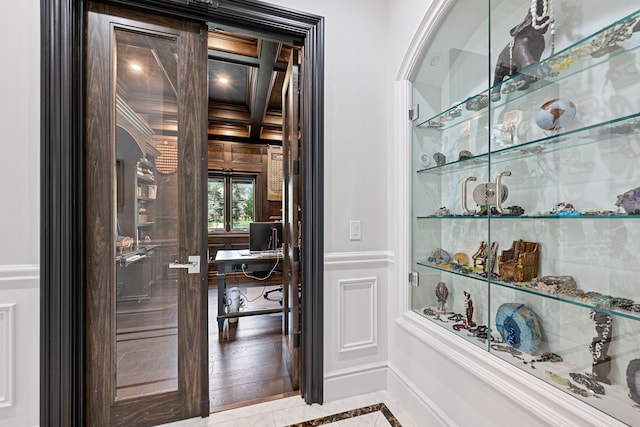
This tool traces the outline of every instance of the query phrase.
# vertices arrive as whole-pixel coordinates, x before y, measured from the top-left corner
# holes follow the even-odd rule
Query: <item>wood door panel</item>
[[[284,306],[283,325],[286,341],[286,348],[288,355],[287,363],[293,388],[298,390],[300,383],[300,348],[301,332],[300,287],[300,231],[301,227],[300,218],[301,203],[300,190],[300,159],[299,140],[300,136],[299,121],[299,76],[298,51],[293,49],[289,62],[282,90],[283,120],[283,171],[284,177],[282,208],[284,217],[283,226],[283,251],[284,255],[283,266],[283,302]]]
[[[206,207],[206,97],[206,29],[199,24],[136,13],[118,7],[90,3],[87,23],[86,171],[87,191],[86,223],[91,225],[86,238],[87,253],[86,268],[87,282],[86,305],[87,322],[86,337],[86,421],[88,425],[147,426],[165,423],[208,413],[207,358]],[[172,363],[177,373],[155,381],[161,388],[152,392],[145,391],[117,394],[117,370],[120,365],[115,359],[117,342],[116,337],[116,277],[114,263],[116,229],[114,188],[116,112],[115,93],[115,36],[117,31],[127,32],[142,39],[159,52],[157,65],[168,70],[170,75],[160,75],[168,83],[160,90],[177,95],[177,117],[167,118],[176,122],[180,165],[175,184],[170,184],[165,195],[178,194],[172,204],[177,212],[166,230],[178,236],[173,242],[166,241],[167,231],[154,234],[157,250],[167,252],[157,263],[158,270],[167,276],[164,280],[176,284],[177,308],[166,313],[177,313],[177,354]],[[192,255],[200,255],[202,274],[187,274],[186,270],[168,271],[168,263],[174,261],[174,253],[182,264]],[[175,43],[177,54],[175,69],[165,62],[173,59],[160,43]],[[152,147],[153,140],[141,138],[139,147]],[[133,85],[118,86],[119,95],[126,96],[125,90]],[[144,360],[139,360],[140,368],[150,370]],[[160,122],[155,132],[161,132],[163,127]],[[161,276],[154,274],[154,280],[161,280]],[[148,110],[147,119],[155,112]],[[130,179],[122,185],[131,185]],[[170,221],[168,216],[161,221]]]
[[[86,211],[87,216],[94,229],[86,235],[87,255],[87,296],[86,319],[88,332],[86,336],[87,360],[91,361],[91,368],[87,370],[86,378],[87,392],[87,417],[91,420],[110,420],[110,405],[104,402],[111,402],[113,394],[113,384],[104,378],[114,378],[112,356],[115,332],[113,322],[108,322],[106,313],[112,313],[115,308],[110,287],[101,284],[115,282],[115,274],[110,261],[105,262],[105,253],[114,253],[112,214],[110,180],[102,178],[111,175],[110,166],[114,160],[109,139],[104,137],[110,135],[111,127],[115,125],[112,105],[101,100],[111,99],[110,88],[102,82],[111,80],[109,37],[108,22],[91,12],[88,17],[89,35],[89,49],[91,53],[87,58],[87,74],[93,76],[87,82],[87,115],[86,122],[87,141],[103,142],[87,144],[86,155],[89,163],[85,169],[88,188]],[[102,334],[89,332],[101,330]]]

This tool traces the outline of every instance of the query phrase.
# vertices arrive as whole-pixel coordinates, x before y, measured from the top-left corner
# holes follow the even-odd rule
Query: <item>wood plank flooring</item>
[[[256,402],[290,395],[293,391],[286,366],[281,314],[275,314],[245,317],[239,318],[236,323],[226,322],[223,334],[218,333],[216,320],[217,310],[217,287],[209,286],[209,351],[210,373],[209,379],[210,399],[210,411],[213,412]],[[278,300],[282,293],[276,292],[270,294],[270,300],[264,299],[262,295],[263,287],[253,285],[228,283],[228,287],[238,286],[246,297],[245,310],[276,308],[280,307]],[[277,286],[267,286],[265,290],[272,289]]]
[[[217,327],[217,287],[210,284],[208,305],[209,309],[209,374],[210,408],[213,412],[295,394],[292,388],[287,369],[282,331],[282,314],[276,314],[242,317],[235,323],[226,322],[223,334],[219,335]],[[150,298],[144,300],[120,302],[118,306],[117,325],[117,397],[121,398],[154,392],[174,390],[177,386],[177,327],[175,282],[167,281],[154,289]],[[245,298],[245,310],[279,308],[280,291],[272,293],[269,300],[263,298],[262,291],[277,288],[273,283],[265,287],[233,279],[228,281],[228,288],[238,286]]]

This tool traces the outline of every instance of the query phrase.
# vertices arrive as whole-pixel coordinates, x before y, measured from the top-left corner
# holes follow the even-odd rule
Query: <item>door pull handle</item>
[[[188,269],[189,274],[200,274],[200,256],[188,256],[188,263],[180,263],[176,260],[174,263],[170,263],[169,266],[170,269]]]

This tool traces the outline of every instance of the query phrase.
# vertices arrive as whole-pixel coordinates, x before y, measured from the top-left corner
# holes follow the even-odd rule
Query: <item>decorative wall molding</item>
[[[395,303],[389,307],[394,318],[401,316],[410,306],[410,287],[408,277],[412,265],[411,242],[412,223],[411,218],[411,194],[412,182],[411,169],[412,125],[407,113],[412,103],[412,84],[407,80],[394,82],[394,105],[396,105],[393,116],[393,134],[397,136],[398,142],[394,148],[393,164],[391,169],[397,172],[391,176],[390,188],[394,189],[390,195],[389,215],[394,246],[395,262],[391,276],[395,278],[397,284]]]
[[[377,299],[377,278],[372,277],[339,280],[340,291],[339,295],[340,299],[340,353],[370,348],[377,346],[377,332],[378,328],[377,321],[378,304]]]
[[[28,280],[39,279],[40,275],[40,270],[39,265],[32,265],[27,264],[23,265],[0,265],[0,281],[11,281]]]
[[[393,252],[389,251],[365,251],[361,252],[343,252],[325,253],[324,258],[324,265],[326,270],[338,269],[347,266],[350,268],[355,268],[386,267],[390,264],[395,263],[394,259]]]
[[[413,80],[413,73],[422,57],[419,53],[423,52],[426,44],[438,30],[439,24],[450,8],[455,2],[455,0],[433,0],[417,30],[404,56],[400,67],[396,76],[396,80]]]
[[[11,304],[1,304],[0,307],[0,408],[9,407],[14,406],[15,362],[15,303]]]

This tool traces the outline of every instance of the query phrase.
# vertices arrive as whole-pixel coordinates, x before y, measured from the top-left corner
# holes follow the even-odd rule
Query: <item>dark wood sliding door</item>
[[[87,17],[86,104],[86,218],[87,282],[86,379],[87,425],[97,426],[110,425],[135,426],[156,425],[208,413],[207,353],[206,166],[207,93],[206,70],[206,29],[198,24],[128,11],[114,6],[90,4]]]

